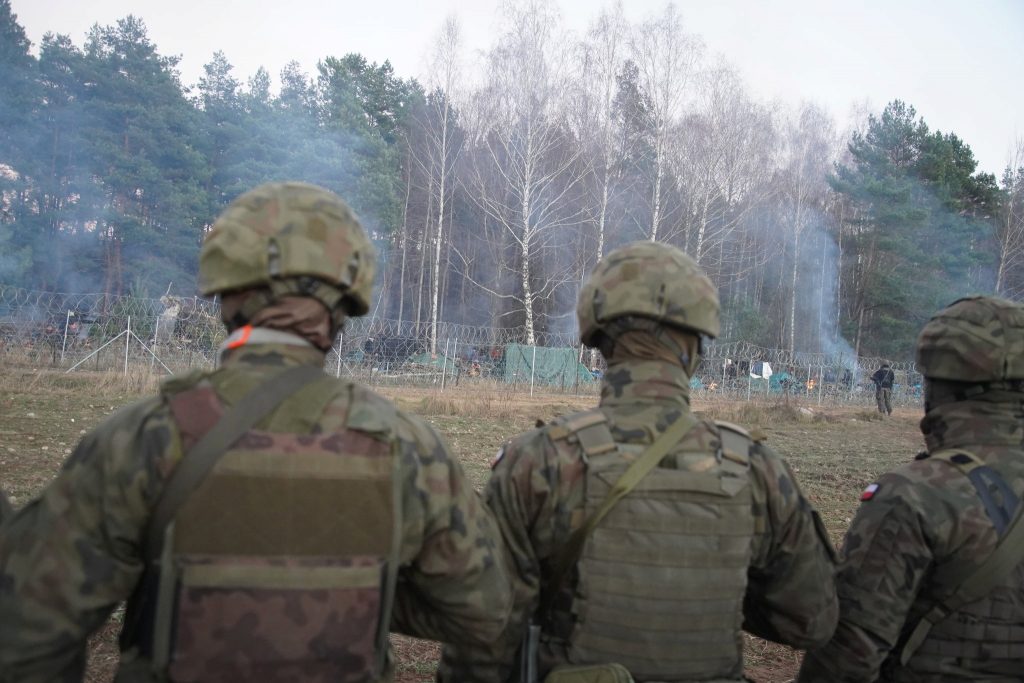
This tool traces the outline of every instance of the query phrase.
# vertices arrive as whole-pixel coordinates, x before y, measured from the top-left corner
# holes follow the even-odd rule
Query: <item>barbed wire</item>
[[[164,296],[159,298],[42,292],[0,285],[0,359],[7,363],[70,369],[111,369],[147,362],[154,370],[172,372],[213,366],[225,333],[216,302],[197,297]],[[365,317],[349,320],[326,359],[325,369],[379,384],[442,386],[491,383],[512,391],[529,390],[595,392],[605,369],[601,354],[584,349],[575,333],[545,332],[535,334],[535,345],[525,345],[525,330],[438,322],[435,335],[430,323]],[[744,341],[712,342],[705,350],[702,366],[690,386],[693,392],[751,399],[763,396],[799,396],[816,402],[869,403],[874,400],[870,374],[884,362],[880,357],[857,357],[851,352],[811,353],[761,347]],[[920,403],[921,378],[911,362],[892,362],[897,379],[895,398],[900,403]]]

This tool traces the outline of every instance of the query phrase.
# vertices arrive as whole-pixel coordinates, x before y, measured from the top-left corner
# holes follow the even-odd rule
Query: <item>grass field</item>
[[[821,513],[835,542],[839,541],[851,521],[860,491],[878,474],[911,457],[922,447],[917,411],[898,410],[892,418],[882,420],[875,412],[857,408],[800,411],[798,403],[696,403],[693,408],[700,414],[763,429],[774,449],[785,455],[796,472],[804,492]],[[63,374],[0,368],[0,484],[18,506],[25,504],[48,483],[83,433],[115,410],[155,388],[156,380],[149,375]],[[485,483],[490,460],[505,437],[532,427],[537,419],[545,420],[592,405],[594,399],[559,395],[527,397],[494,390],[473,393],[439,392],[428,389],[389,388],[381,390],[403,408],[427,418],[444,436],[477,487]],[[789,681],[794,676],[800,655],[789,649],[749,637],[747,645],[748,676],[762,683]],[[395,637],[400,681],[432,681],[438,650],[434,643]],[[119,613],[115,613],[108,625],[91,639],[88,682],[111,681],[116,666]]]

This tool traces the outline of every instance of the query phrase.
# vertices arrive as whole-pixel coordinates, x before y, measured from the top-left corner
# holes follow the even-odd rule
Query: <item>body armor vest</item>
[[[922,676],[942,674],[953,661],[959,679],[998,682],[1020,680],[1024,658],[1024,563],[1018,563],[980,599],[944,612],[944,618],[935,622],[907,661],[907,666],[893,667],[891,680],[910,683],[922,680]],[[1002,542],[1009,524],[1019,512],[1021,502],[998,473],[968,451],[954,449],[932,454],[932,458],[945,461],[959,468],[971,481]],[[977,578],[973,572],[965,575],[959,564],[954,564],[936,569],[933,580],[935,591],[938,595],[948,594]]]
[[[349,425],[343,432],[300,434],[250,430],[225,453],[195,491],[183,503],[166,531],[154,589],[142,601],[156,607],[144,616],[137,645],[160,677],[173,681],[292,681],[357,683],[379,680],[386,666],[388,620],[400,539],[397,461],[389,435],[366,433]],[[223,410],[213,388],[204,383],[169,398],[170,407],[186,447],[213,427]],[[317,381],[296,393],[309,415],[317,415],[346,388],[341,382]]]
[[[577,564],[578,581],[571,609],[574,617],[566,651],[569,663],[613,662],[625,666],[636,680],[681,681],[742,680],[742,610],[755,526],[749,477],[749,436],[733,431],[729,440],[735,448],[716,452],[684,452],[677,445],[664,460],[609,512],[587,541]],[[593,514],[630,462],[623,455],[641,453],[644,447],[612,443],[613,448],[602,447],[589,426],[572,435],[572,418],[566,423],[571,436],[559,442],[562,448],[583,448],[587,461],[585,517]],[[611,440],[606,423],[600,425]]]

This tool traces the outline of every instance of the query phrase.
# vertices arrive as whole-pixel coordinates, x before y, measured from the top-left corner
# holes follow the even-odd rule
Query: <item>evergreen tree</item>
[[[13,225],[16,216],[27,213],[31,205],[28,200],[29,180],[27,167],[32,157],[32,142],[37,137],[36,116],[41,103],[36,82],[36,63],[29,52],[30,42],[12,10],[10,0],[0,0],[0,281],[21,281],[30,267],[33,253],[31,249],[31,236],[19,225]]]
[[[852,235],[858,257],[852,261],[855,303],[845,331],[856,338],[856,349],[862,353],[904,357],[912,355],[915,334],[935,309],[968,292],[986,288],[986,284],[971,278],[972,269],[991,258],[978,246],[988,238],[997,192],[993,177],[975,173],[976,163],[969,148],[955,136],[931,132],[912,106],[894,100],[878,117],[870,116],[866,133],[855,133],[848,148],[852,161],[838,167],[831,181],[833,188],[850,199],[860,215]]]

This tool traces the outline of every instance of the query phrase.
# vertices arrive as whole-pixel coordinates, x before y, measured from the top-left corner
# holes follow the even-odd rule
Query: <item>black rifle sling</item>
[[[148,567],[160,557],[166,529],[185,500],[195,491],[226,451],[242,436],[289,397],[316,380],[325,377],[321,367],[304,365],[275,374],[261,383],[230,408],[206,434],[202,436],[184,456],[172,472],[158,499],[150,518],[144,539],[144,555]]]

